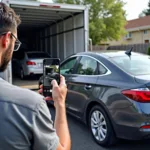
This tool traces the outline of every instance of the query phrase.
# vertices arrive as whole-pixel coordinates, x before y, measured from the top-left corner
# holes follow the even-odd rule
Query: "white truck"
[[[25,1],[17,0],[2,0],[2,2],[6,3],[9,7],[13,8],[18,15],[20,15],[22,22],[18,29],[18,38],[25,46],[25,42],[29,50],[34,51],[44,51],[49,53],[53,57],[59,57],[62,61],[66,57],[74,53],[86,51],[88,50],[89,36],[89,15],[88,17],[89,6],[73,5],[63,4],[49,3],[33,1],[23,0]],[[12,83],[12,67],[10,62],[7,70],[3,73],[0,74],[4,79]]]

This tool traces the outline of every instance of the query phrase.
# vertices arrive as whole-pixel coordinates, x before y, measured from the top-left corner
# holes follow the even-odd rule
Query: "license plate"
[[[43,66],[43,63],[38,63],[38,66],[41,67]]]

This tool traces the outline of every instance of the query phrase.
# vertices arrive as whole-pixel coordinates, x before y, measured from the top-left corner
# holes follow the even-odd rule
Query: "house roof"
[[[138,28],[143,27],[150,26],[150,16],[144,16],[146,17],[137,18],[139,19],[130,20],[128,21],[126,26],[124,27],[127,29]]]

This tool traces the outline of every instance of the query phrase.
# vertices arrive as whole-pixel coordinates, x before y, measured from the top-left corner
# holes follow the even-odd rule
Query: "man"
[[[53,123],[51,119],[50,113],[47,107],[45,100],[41,95],[26,89],[23,89],[12,85],[0,78],[0,84],[1,88],[0,93],[0,150],[61,150],[70,150],[71,145],[69,132],[67,123],[65,105],[65,101],[67,90],[65,82],[64,77],[61,76],[60,83],[59,87],[55,80],[52,81],[53,89],[52,94],[56,111],[55,123],[53,128]],[[20,20],[13,10],[2,3],[0,3],[0,72],[2,72],[6,69],[9,62],[12,56],[13,50],[17,50],[20,46],[20,42],[17,38],[17,27],[20,23]],[[49,100],[52,99],[48,97],[45,99]],[[42,92],[42,86],[40,92]]]

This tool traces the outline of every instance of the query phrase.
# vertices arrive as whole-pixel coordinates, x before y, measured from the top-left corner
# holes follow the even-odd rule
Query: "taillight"
[[[27,61],[26,64],[29,65],[36,65],[36,63],[31,61]]]
[[[147,88],[140,88],[138,89],[124,90],[123,89],[122,94],[131,99],[138,102],[145,103],[150,102],[150,90]]]
[[[143,129],[150,129],[150,125],[145,125],[140,127]]]

